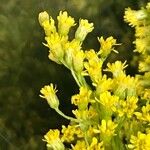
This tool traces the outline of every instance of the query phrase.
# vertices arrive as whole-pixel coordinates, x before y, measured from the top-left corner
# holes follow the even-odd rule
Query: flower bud
[[[41,26],[43,26],[43,23],[48,20],[49,20],[49,16],[47,12],[45,11],[40,13],[39,14],[39,18],[38,19]]]
[[[58,30],[59,34],[63,36],[67,36],[71,27],[75,25],[74,22],[75,24],[74,18],[73,18],[67,15],[69,14],[65,11],[65,12],[60,11],[58,18],[57,16],[58,24]]]
[[[94,23],[89,23],[88,20],[81,19],[79,24],[79,28],[78,26],[77,30],[75,34],[75,38],[81,42],[83,42],[88,33],[92,31],[94,29],[93,24]]]

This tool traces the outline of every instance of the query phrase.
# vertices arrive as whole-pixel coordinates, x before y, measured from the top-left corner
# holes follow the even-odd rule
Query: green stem
[[[113,150],[121,150],[119,149],[124,150],[125,148],[122,140],[122,136],[118,134],[122,131],[120,131],[123,125],[126,118],[124,116],[122,117],[118,120],[118,125],[116,129],[116,133],[117,135],[113,137],[112,144]]]
[[[84,135],[84,137],[87,147],[89,147],[89,145],[87,137],[87,132],[85,132]]]
[[[78,79],[77,75],[76,74],[72,68],[71,71],[71,72],[75,80],[79,87],[81,87],[82,86]]]
[[[66,119],[71,121],[78,122],[78,120],[72,117],[65,115],[62,111],[61,112],[58,108],[54,110],[60,115]]]
[[[71,72],[75,80],[79,87],[84,86],[90,89],[89,85],[86,83],[85,78],[80,74],[82,73],[77,73],[72,69],[71,68]]]

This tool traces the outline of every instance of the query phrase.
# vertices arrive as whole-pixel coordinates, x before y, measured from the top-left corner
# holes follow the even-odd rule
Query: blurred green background
[[[50,108],[44,100],[39,97],[39,90],[45,85],[51,83],[57,84],[58,94],[61,105],[61,109],[65,114],[69,113],[71,116],[71,111],[72,107],[70,103],[70,96],[78,92],[78,88],[69,71],[64,67],[56,64],[50,61],[47,56],[48,54],[48,49],[41,44],[44,42],[44,33],[38,22],[38,13],[45,10],[56,19],[56,17],[59,13],[60,10],[67,10],[71,16],[75,18],[77,23],[80,18],[85,18],[94,23],[95,30],[90,34],[89,34],[83,44],[84,49],[94,48],[98,50],[99,44],[97,40],[97,36],[105,36],[103,37],[113,36],[117,39],[118,43],[124,43],[118,47],[119,55],[112,54],[108,59],[109,61],[113,61],[117,59],[123,60],[127,59],[129,64],[131,64],[128,68],[127,72],[130,74],[134,74],[137,70],[136,64],[132,65],[134,46],[131,44],[134,39],[134,30],[129,27],[123,20],[123,17],[125,8],[130,7],[133,9],[138,9],[146,4],[147,1],[143,0],[130,0],[126,1],[116,0],[108,0],[107,2],[104,0],[23,0],[25,1],[17,0],[0,0],[0,77],[0,150],[45,150],[45,144],[42,140],[43,136],[48,130],[50,128],[60,128],[62,124],[68,124],[68,122],[58,115]]]

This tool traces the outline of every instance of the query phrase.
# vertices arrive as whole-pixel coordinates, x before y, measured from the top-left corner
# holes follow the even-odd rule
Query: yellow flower
[[[125,11],[124,20],[129,23],[129,25],[133,26],[132,27],[140,25],[143,23],[145,22],[143,21],[147,16],[146,12],[144,10],[140,10],[136,11],[135,10],[131,10],[131,8],[127,8]]]
[[[128,75],[129,76],[123,75],[122,75],[118,76],[118,77],[114,79],[114,84],[115,82],[114,89],[113,88],[115,95],[119,96],[121,99],[124,99],[128,96],[136,96],[137,94],[137,88],[139,84],[138,78],[136,77],[132,77]]]
[[[70,145],[72,146],[72,150],[86,150],[87,148],[85,141],[81,140],[78,140],[76,144],[74,145],[76,146]]]
[[[108,63],[107,66],[109,68],[105,69],[105,71],[109,71],[114,75],[112,76],[116,77],[120,75],[125,74],[124,71],[124,69],[129,65],[126,65],[126,60],[123,64],[121,61],[115,61],[117,62],[110,64],[112,63]]]
[[[92,141],[91,143],[88,147],[85,141],[81,140],[79,142],[79,139],[74,147],[72,144],[72,148],[74,148],[71,150],[104,150],[103,143],[104,142],[100,142],[100,144],[95,136],[94,138],[93,136]]]
[[[133,96],[131,97],[127,97],[127,100],[120,100],[118,105],[117,112],[118,112],[120,117],[124,115],[125,113],[128,118],[131,118],[134,113],[135,109],[139,106],[137,106],[138,98]]]
[[[89,61],[87,62],[85,62],[84,65],[86,69],[87,73],[83,74],[85,75],[89,75],[90,77],[94,84],[95,83],[99,83],[97,82],[101,79],[102,73],[102,67],[103,61],[100,59],[98,57],[94,50],[92,49],[93,50],[87,51],[85,52],[87,60]]]
[[[106,75],[103,75],[102,79],[97,82],[99,83],[93,85],[96,86],[96,94],[99,95],[101,93],[112,90],[113,88],[113,80],[110,78],[108,78],[108,80]]]
[[[84,123],[84,121],[87,122],[85,121],[89,121],[89,120],[94,118],[97,114],[97,113],[94,108],[90,107],[90,109],[88,110],[77,110],[77,109],[72,111],[74,115],[75,115],[78,120]]]
[[[76,125],[68,125],[66,128],[63,124],[61,132],[63,133],[61,134],[63,134],[61,139],[64,143],[64,141],[69,142],[70,142],[74,141],[76,137],[80,137],[79,138],[83,137],[83,134],[80,128]]]
[[[39,15],[39,22],[40,24],[44,29],[46,36],[50,36],[52,34],[50,33],[55,33],[56,31],[55,23],[53,19],[52,18],[51,16],[50,18],[48,14],[45,10],[43,13],[42,11]]]
[[[143,59],[143,61],[139,61],[139,71],[143,72],[150,71],[150,56],[145,56]]]
[[[49,21],[49,14],[45,11],[40,13],[39,14],[39,18],[38,19],[41,26],[43,26],[43,24],[45,21]]]
[[[71,27],[75,25],[74,22],[75,24],[74,18],[73,18],[67,15],[69,14],[65,11],[64,12],[60,11],[58,18],[57,16],[58,24],[58,33],[62,36],[67,36]]]
[[[107,91],[100,94],[99,102],[109,110],[116,111],[116,106],[118,102],[119,98],[118,96],[112,95],[111,94],[111,93]]]
[[[82,110],[87,109],[88,103],[89,103],[91,98],[90,97],[92,93],[93,92],[85,87],[81,87],[80,89],[80,93],[76,95],[72,96],[71,101],[73,102],[71,103],[77,106],[79,106],[77,107],[81,110],[82,108]]]
[[[106,137],[114,136],[115,134],[115,128],[117,127],[117,123],[116,125],[112,120],[105,121],[107,120],[102,120],[101,123],[101,125],[98,125],[98,129],[93,130],[95,131],[93,132],[102,134],[102,137],[104,135]]]
[[[145,89],[144,91],[143,98],[150,101],[150,89]]]
[[[81,44],[76,40],[72,40],[70,43],[69,41],[63,44],[63,47],[65,52],[64,59],[68,68],[72,68],[73,67],[73,63],[76,63],[74,61],[76,56],[76,52],[79,52],[81,48]],[[81,57],[85,57],[83,56],[81,56],[83,54],[80,54],[80,62],[81,61],[83,60],[81,59],[85,59]],[[81,66],[79,66],[80,70],[82,67],[82,63],[81,65],[80,63]]]
[[[149,12],[150,8],[150,2],[148,2],[146,6],[146,8]]]
[[[73,67],[76,72],[81,73],[84,67],[84,62],[83,62],[85,57],[85,53],[81,50],[76,50],[75,52],[74,50],[73,61]]]
[[[98,142],[98,140],[95,136],[94,138],[93,136],[92,141],[91,143],[87,149],[88,150],[104,150],[103,143],[104,142]]]
[[[97,113],[95,109],[91,107],[90,108],[89,110],[77,110],[77,109],[72,111],[72,112],[75,116],[77,119],[79,123],[79,127],[80,127],[82,131],[86,132],[89,128],[89,127],[93,122],[94,124],[97,116]]]
[[[82,19],[81,19],[79,23],[79,27],[78,27],[76,32],[75,35],[75,39],[80,40],[78,41],[83,42],[88,33],[92,31],[94,29],[93,24],[94,23],[89,23],[88,20],[84,19],[86,20]]]
[[[50,17],[50,20],[48,21],[43,22],[43,26],[46,36],[50,36],[52,33],[56,33],[56,29],[54,20]]]
[[[140,38],[144,38],[150,35],[150,25],[146,25],[148,26],[138,26],[134,29],[136,29],[135,32],[136,30],[135,36]]]
[[[54,58],[59,61],[61,61],[63,58],[64,54],[64,50],[62,44],[62,43],[66,42],[66,39],[63,37],[61,37],[56,33],[52,34],[50,34],[52,35],[45,38],[47,42],[47,45],[45,46],[48,46],[50,50],[50,53],[52,53]]]
[[[132,134],[130,141],[132,143],[128,145],[128,148],[135,150],[150,150],[150,134],[146,134],[139,132],[138,132],[137,136],[133,136]]]
[[[147,103],[145,107],[144,105],[142,108],[142,112],[137,112],[133,113],[137,116],[137,118],[145,122],[146,120],[146,122],[150,122],[150,104]]]
[[[51,108],[56,109],[57,109],[59,105],[59,101],[56,94],[57,90],[53,87],[53,84],[48,85],[44,86],[45,87],[40,90],[41,94],[44,94],[39,96],[41,97],[47,100],[47,101]]]
[[[47,147],[54,150],[65,150],[63,143],[61,141],[59,135],[60,137],[60,131],[57,129],[54,130],[50,129],[44,137],[44,139],[43,140],[47,142]]]
[[[150,40],[147,38],[137,38],[134,42],[134,43],[136,46],[135,52],[136,51],[143,54],[147,51],[149,51],[150,43],[149,45]]]
[[[100,41],[100,47],[101,45],[100,49],[101,50],[97,53],[100,54],[102,58],[106,58],[110,53],[112,50],[116,52],[113,47],[115,44],[116,46],[116,39],[115,39],[111,36],[112,37],[108,37],[105,41],[103,37],[98,38],[99,43]]]

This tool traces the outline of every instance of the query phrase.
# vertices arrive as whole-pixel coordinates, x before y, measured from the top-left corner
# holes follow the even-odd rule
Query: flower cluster
[[[65,11],[61,11],[57,18],[58,22],[56,27],[54,19],[49,16],[47,12],[41,12],[39,15],[39,21],[45,32],[45,39],[47,43],[43,44],[49,48],[49,58],[59,64],[62,64],[70,70],[75,80],[79,87],[79,93],[72,96],[71,103],[76,106],[76,110],[72,110],[74,117],[67,116],[63,112],[59,110],[59,100],[56,95],[56,88],[51,84],[41,89],[41,97],[46,99],[51,108],[52,108],[63,117],[71,121],[68,126],[62,126],[62,130],[52,129],[44,136],[44,139],[47,143],[47,147],[56,150],[72,149],[73,150],[120,150],[130,149],[139,150],[141,149],[146,150],[150,149],[149,140],[150,142],[150,106],[149,102],[150,94],[150,90],[148,87],[144,87],[141,81],[142,76],[138,76],[133,77],[126,74],[125,69],[128,66],[126,60],[125,62],[117,61],[113,63],[107,63],[107,67],[103,70],[103,65],[107,57],[112,51],[117,52],[115,49],[117,44],[116,39],[109,37],[105,39],[102,37],[98,38],[100,45],[99,51],[97,52],[92,49],[83,51],[82,44],[88,33],[94,29],[93,24],[84,19],[79,19],[79,25],[75,33],[74,39],[70,40],[69,35],[68,35],[71,28],[77,24],[73,18]],[[125,12],[125,21],[129,22],[130,25],[136,28],[136,50],[144,55],[148,55],[149,47],[150,33],[148,34],[149,19],[148,18],[150,11],[150,6],[149,2],[146,8],[138,11],[132,10],[129,7]],[[145,70],[144,68],[149,71],[149,57],[142,57],[147,61],[140,63],[141,70]],[[87,83],[85,76],[88,76],[91,80],[91,84]],[[104,72],[109,72],[112,74],[111,78]],[[147,80],[149,80],[150,75],[147,75]]]

